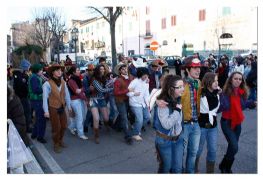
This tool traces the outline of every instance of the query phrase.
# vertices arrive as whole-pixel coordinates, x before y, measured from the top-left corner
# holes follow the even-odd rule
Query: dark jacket
[[[28,81],[29,77],[26,73],[22,72],[22,70],[17,70],[13,72],[13,87],[16,95],[20,98],[27,98],[28,96],[28,83],[29,85]]]
[[[27,136],[26,133],[26,119],[25,119],[23,107],[21,103],[19,98],[15,95],[12,88],[8,86],[7,89],[7,118],[11,119],[15,126],[17,130],[25,144],[27,146],[29,145],[29,141]]]
[[[248,74],[247,78],[246,79],[246,83],[249,88],[253,88],[257,87],[257,62],[256,64],[255,62],[251,64],[251,70]]]

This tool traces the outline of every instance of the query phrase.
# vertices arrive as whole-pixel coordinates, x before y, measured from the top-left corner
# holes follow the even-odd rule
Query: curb
[[[32,152],[42,168],[44,172],[44,173],[61,174],[65,174],[64,170],[62,169],[50,154],[43,144],[31,139],[31,135],[29,133],[28,136],[29,140],[32,145],[32,147],[30,147]]]

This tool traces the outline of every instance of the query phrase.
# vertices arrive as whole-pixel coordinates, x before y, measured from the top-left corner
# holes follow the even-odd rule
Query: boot
[[[214,169],[215,163],[214,161],[206,161],[206,173],[214,173]]]
[[[94,128],[94,133],[95,143],[98,144],[99,144],[99,129],[98,128]]]
[[[54,152],[57,153],[61,153],[62,151],[60,146],[58,145],[60,144],[54,144]]]
[[[221,173],[228,173],[226,172],[226,168],[227,158],[226,160],[225,156],[219,165],[219,169],[221,170]]]
[[[199,159],[201,158],[197,157],[196,156],[195,165],[195,173],[199,173],[199,165],[198,167],[199,163]]]
[[[231,160],[227,159],[226,162],[226,173],[233,173],[231,169],[232,167],[232,165],[234,161],[234,159]]]
[[[59,144],[59,146],[63,148],[67,148],[67,146],[62,140]]]

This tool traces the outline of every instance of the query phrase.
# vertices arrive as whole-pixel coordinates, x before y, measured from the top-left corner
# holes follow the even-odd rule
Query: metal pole
[[[75,59],[76,65],[78,68],[77,58],[76,45],[76,39],[74,39],[75,45]]]
[[[139,37],[138,35],[139,41],[139,56],[140,54],[140,7],[139,9],[139,18],[138,16],[139,24]]]

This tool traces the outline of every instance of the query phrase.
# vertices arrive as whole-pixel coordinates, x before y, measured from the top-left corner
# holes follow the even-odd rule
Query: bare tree
[[[51,26],[51,30],[53,37],[55,41],[56,52],[58,56],[58,62],[60,61],[59,50],[60,44],[61,40],[62,42],[63,36],[66,32],[66,28],[65,21],[62,17],[61,13],[59,12],[57,8],[50,8],[49,13],[49,21]]]
[[[34,33],[33,37],[37,44],[41,46],[44,52],[44,60],[46,63],[47,59],[47,50],[50,46],[51,36],[52,36],[50,23],[49,22],[49,9],[47,8],[43,8],[40,10],[35,9],[35,15],[34,13],[35,21],[33,24],[34,28]]]
[[[61,14],[57,8],[47,7],[49,8],[36,9],[35,12],[34,33],[33,38],[34,36],[34,39],[37,43],[39,45],[43,48],[44,52],[47,52],[47,50],[50,46],[52,40],[54,40],[54,44],[56,51],[58,55],[58,61],[60,60],[59,57],[59,46],[64,34],[66,29],[65,26],[65,20],[62,19]]]
[[[117,65],[117,61],[116,46],[115,29],[116,22],[118,18],[122,13],[124,9],[123,7],[115,7],[117,8],[111,7],[105,7],[100,9],[95,7],[88,7],[89,9],[93,9],[93,10],[101,15],[110,25],[111,40],[111,44],[112,62],[113,68]]]

